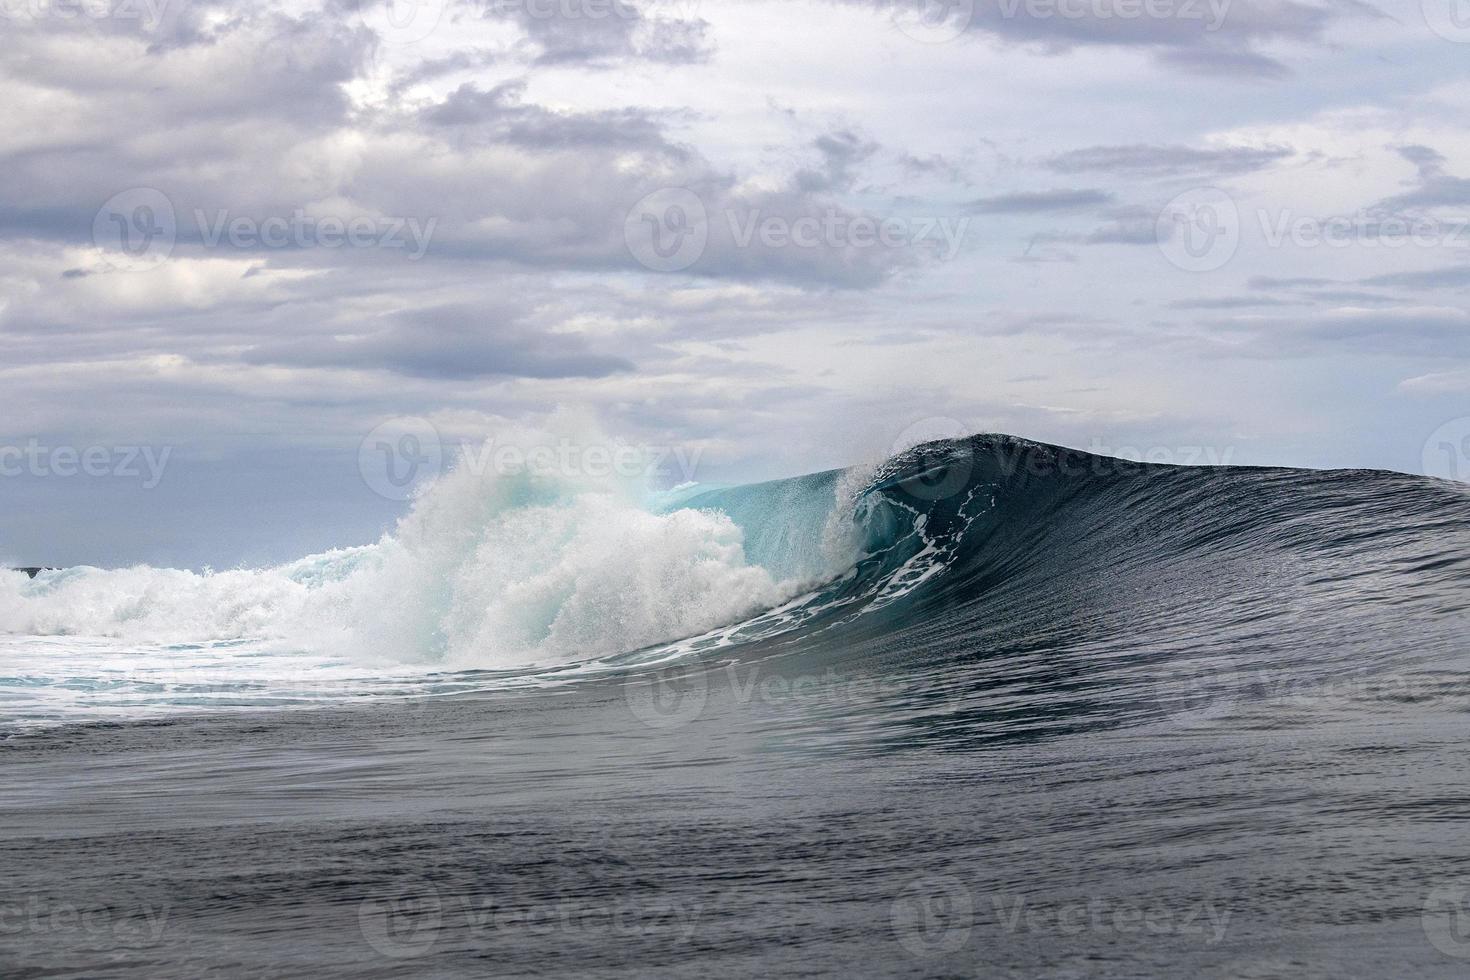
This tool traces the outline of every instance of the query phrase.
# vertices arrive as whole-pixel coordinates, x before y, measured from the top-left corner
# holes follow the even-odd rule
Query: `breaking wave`
[[[779,656],[813,664],[835,663],[862,647],[905,652],[895,671],[944,674],[948,687],[974,682],[974,658],[1025,639],[1052,664],[1092,651],[1104,665],[1136,646],[1129,670],[1155,664],[1166,650],[1204,655],[1250,644],[1263,628],[1306,635],[1317,645],[1361,618],[1310,619],[1315,613],[1395,602],[1424,616],[1463,615],[1465,488],[1398,474],[1135,464],[999,435],[922,445],[882,463],[754,485],[651,495],[635,488],[529,470],[493,474],[461,466],[423,493],[393,531],[375,545],[329,552],[270,568],[199,573],[148,567],[0,573],[0,716],[10,725],[433,694],[558,683],[693,658]],[[1208,637],[1180,626],[1210,622]]]

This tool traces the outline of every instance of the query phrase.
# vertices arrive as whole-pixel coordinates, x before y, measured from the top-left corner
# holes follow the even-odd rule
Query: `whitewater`
[[[711,633],[765,613],[764,633],[800,618],[787,604],[850,570],[864,556],[853,509],[871,466],[824,474],[786,488],[782,508],[741,526],[719,507],[702,506],[696,484],[660,493],[614,472],[592,476],[556,468],[552,454],[518,453],[515,466],[484,466],[488,447],[425,488],[396,528],[376,544],[313,555],[276,567],[201,572],[144,566],[111,570],[89,567],[0,575],[0,723],[35,724],[83,718],[128,718],[205,708],[311,705],[339,698],[377,698],[550,682],[595,671],[611,657],[643,652],[642,662],[664,661],[690,645],[709,646]],[[474,674],[474,680],[446,683],[445,674]]]

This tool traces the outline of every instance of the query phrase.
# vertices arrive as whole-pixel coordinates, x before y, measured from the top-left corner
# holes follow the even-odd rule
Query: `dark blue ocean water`
[[[1147,467],[997,436],[921,447],[865,476],[851,526],[868,558],[783,611],[649,665],[633,655],[571,680],[489,689],[470,671],[439,678],[439,697],[357,698],[287,709],[244,704],[107,720],[12,724],[0,746],[0,973],[7,977],[504,976],[1462,977],[1470,973],[1470,487],[1390,473]],[[684,504],[722,510],[743,527],[752,560],[796,566],[821,547],[820,513],[842,473],[705,493]]]

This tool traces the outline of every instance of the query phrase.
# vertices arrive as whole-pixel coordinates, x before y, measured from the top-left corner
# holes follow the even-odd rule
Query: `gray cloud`
[[[470,82],[460,86],[443,101],[420,112],[423,121],[433,127],[459,127],[473,131],[465,140],[470,143],[509,144],[531,149],[554,150],[615,147],[648,148],[677,157],[686,155],[664,139],[662,123],[654,113],[633,107],[595,112],[559,113],[523,101],[525,80],[515,80],[483,91]]]
[[[1158,241],[1157,213],[1141,206],[1128,206],[1112,209],[1103,213],[1111,222],[1095,229],[1085,239],[1085,244],[1144,245],[1156,245]]]
[[[1311,288],[1332,285],[1338,282],[1337,280],[1315,277],[1306,277],[1284,278],[1261,276],[1255,276],[1248,280],[1248,288],[1261,290]]]
[[[526,38],[540,50],[534,62],[545,65],[574,65],[607,69],[629,59],[676,64],[700,62],[712,53],[707,36],[708,23],[698,18],[647,17],[643,7],[621,0],[605,0],[593,3],[556,3],[521,0],[491,0],[483,5],[485,17],[510,19],[520,27]]]
[[[1461,265],[1431,270],[1385,274],[1362,280],[1363,285],[1391,288],[1398,288],[1428,290],[1470,288],[1470,265]]]
[[[1470,178],[1454,177],[1445,172],[1446,159],[1438,152],[1428,147],[1412,145],[1399,148],[1399,154],[1415,165],[1418,171],[1417,186],[1411,191],[1385,199],[1376,205],[1376,209],[1392,213],[1411,212],[1444,207],[1470,205]]]
[[[850,190],[855,180],[857,168],[881,149],[877,143],[864,139],[852,131],[840,130],[820,136],[813,144],[824,161],[819,169],[801,169],[795,174],[794,183],[797,190],[806,193],[829,193]]]
[[[1096,146],[1071,151],[1048,159],[1044,165],[1057,172],[1071,174],[1098,172],[1137,178],[1192,177],[1218,175],[1234,175],[1262,170],[1291,156],[1293,151],[1284,147],[1235,147],[1204,149],[1178,145],[1135,144],[1120,146]]]
[[[1258,51],[1247,48],[1212,47],[1203,49],[1169,50],[1160,54],[1160,60],[1171,68],[1202,75],[1278,80],[1289,76],[1291,72],[1287,65]]]
[[[1056,4],[1029,3],[1024,0],[978,0],[964,25],[970,32],[1055,53],[1085,46],[1119,46],[1154,50],[1172,68],[1199,74],[1279,78],[1291,73],[1286,65],[1257,49],[1257,45],[1273,41],[1317,42],[1336,20],[1357,17],[1380,18],[1384,15],[1362,0],[1319,5],[1282,0],[1234,0],[1228,3],[1175,5],[1175,16],[1121,17],[1083,5],[1077,8],[1078,17],[1065,14]],[[913,8],[907,0],[844,0],[903,15]]]
[[[444,307],[417,310],[393,316],[384,327],[352,338],[328,337],[273,342],[253,349],[244,356],[248,363],[381,369],[420,378],[465,379],[511,376],[533,378],[595,378],[635,368],[626,358],[593,352],[582,338],[532,329],[524,320],[525,313],[484,304],[469,308]]]
[[[1302,302],[1265,297],[1218,297],[1176,301],[1169,304],[1171,309],[1184,310],[1225,310],[1298,305]]]
[[[978,199],[968,203],[967,208],[973,213],[998,215],[1005,214],[1027,214],[1093,210],[1111,204],[1115,197],[1109,192],[1097,189],[1058,189],[1038,192],[1021,192]]]
[[[1369,311],[1336,312],[1287,318],[1267,317],[1213,321],[1209,325],[1219,338],[1201,341],[1203,349],[1253,357],[1304,356],[1328,353],[1411,357],[1458,358],[1470,356],[1470,314],[1457,310],[1390,309]],[[1233,335],[1237,338],[1222,345],[1219,340],[1228,340]]]

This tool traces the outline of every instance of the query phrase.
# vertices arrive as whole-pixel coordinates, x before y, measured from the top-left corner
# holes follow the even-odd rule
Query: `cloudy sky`
[[[7,110],[0,124],[0,496],[0,560],[22,563],[256,563],[374,539],[406,505],[368,465],[378,448],[441,454],[524,425],[575,417],[629,442],[680,450],[706,482],[779,476],[880,456],[917,434],[990,430],[1164,461],[1470,469],[1470,4],[1463,0],[635,0],[325,0],[0,0],[0,60]]]

